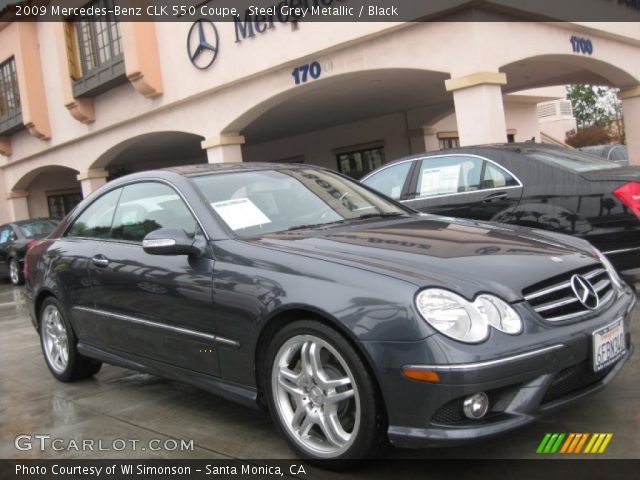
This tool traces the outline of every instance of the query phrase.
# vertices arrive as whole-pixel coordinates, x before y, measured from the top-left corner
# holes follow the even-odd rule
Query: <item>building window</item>
[[[74,193],[69,193],[53,195],[48,195],[47,197],[49,212],[49,217],[55,219],[62,219],[82,200],[82,196],[80,192],[72,192]]]
[[[74,81],[73,88],[75,97],[88,96],[93,96],[126,81],[122,41],[119,23],[113,12],[113,0],[98,0],[85,5],[106,10],[107,14],[99,17],[81,18],[74,18],[75,32],[75,39],[69,34],[67,38],[68,47],[70,70]],[[79,65],[75,64],[78,57],[80,61]]]
[[[456,136],[448,136],[443,138],[439,138],[439,146],[440,150],[445,150],[450,149],[457,148],[460,146],[459,142],[459,138]]]
[[[7,135],[22,127],[22,115],[19,90],[15,62],[13,57],[0,65],[0,134]]]
[[[364,146],[354,149],[340,149],[340,151],[335,151],[337,162],[337,168],[339,172],[356,179],[360,178],[379,167],[384,163],[384,150],[383,146]]]

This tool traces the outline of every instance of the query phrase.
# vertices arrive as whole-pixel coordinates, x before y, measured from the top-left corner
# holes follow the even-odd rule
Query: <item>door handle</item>
[[[104,255],[100,254],[95,256],[92,259],[93,264],[97,267],[103,268],[108,266],[109,262],[109,261]]]
[[[497,200],[503,200],[507,198],[508,196],[509,195],[505,192],[497,192],[499,193],[492,194],[486,197],[483,201],[483,203],[490,203]]]

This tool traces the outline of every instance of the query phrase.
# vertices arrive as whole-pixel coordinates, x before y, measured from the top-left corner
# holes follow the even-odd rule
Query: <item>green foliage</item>
[[[592,126],[608,127],[619,119],[620,111],[620,103],[617,97],[617,89],[588,85],[572,85],[567,87],[567,97],[571,102],[573,109],[574,115],[577,121],[578,129],[581,129]]]

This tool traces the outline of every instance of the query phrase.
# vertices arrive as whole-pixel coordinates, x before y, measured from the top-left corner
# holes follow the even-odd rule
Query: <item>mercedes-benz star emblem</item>
[[[594,310],[598,308],[600,300],[598,294],[591,283],[586,279],[580,275],[572,275],[571,282],[571,287],[576,297],[581,304],[590,310]]]
[[[213,22],[205,19],[199,19],[194,22],[189,31],[187,42],[188,53],[191,63],[197,68],[203,70],[209,68],[216,59],[218,54],[219,38],[217,29]]]

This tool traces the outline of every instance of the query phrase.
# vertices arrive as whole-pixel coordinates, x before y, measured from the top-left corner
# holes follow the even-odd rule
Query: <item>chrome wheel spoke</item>
[[[327,441],[333,445],[340,447],[350,440],[350,435],[343,430],[337,417],[335,414],[320,414],[318,424]]]
[[[354,390],[348,390],[341,392],[334,392],[326,395],[326,402],[330,404],[336,404],[342,401],[350,399],[354,396]]]
[[[284,377],[280,377],[279,380],[279,385],[285,390],[292,395],[296,397],[302,396],[304,394],[303,390],[296,385],[295,384],[291,384],[289,380]]]
[[[316,379],[321,375],[322,369],[322,364],[320,354],[321,347],[314,342],[309,341],[304,343],[300,351],[300,355],[302,370],[314,379]]]
[[[342,377],[344,378],[332,379],[323,379],[322,383],[324,388],[329,389],[336,389],[340,387],[343,387],[351,385],[351,379],[348,377]]]

